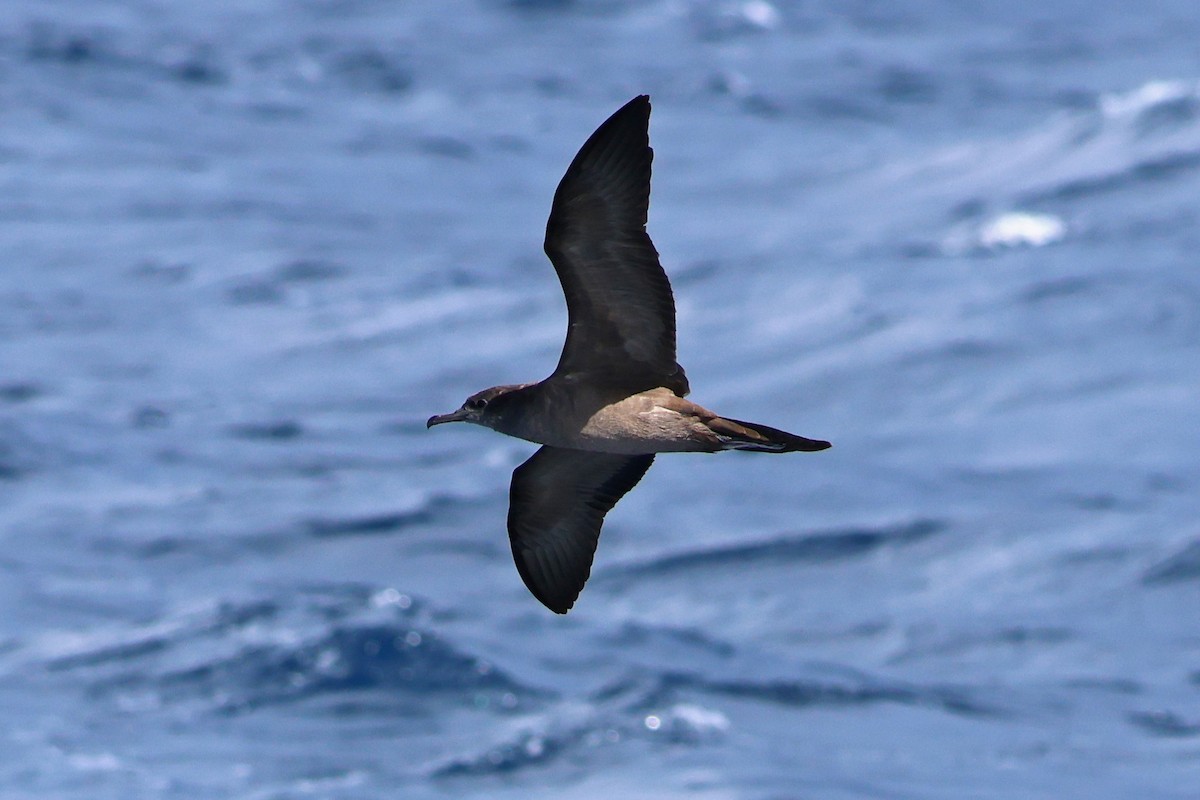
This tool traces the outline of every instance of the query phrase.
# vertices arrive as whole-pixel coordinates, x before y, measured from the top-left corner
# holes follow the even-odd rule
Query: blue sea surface
[[[698,798],[705,800],[1200,799],[1200,16],[1193,1],[838,2],[566,0],[251,0],[244,2],[7,0],[0,16],[0,797],[67,800],[365,798]],[[425,430],[424,420],[489,385],[537,380],[552,371],[565,333],[565,305],[540,243],[554,187],[579,145],[613,110],[638,93],[651,94],[655,175],[649,227],[677,295],[680,358],[699,404],[835,444],[823,454],[664,456],[608,517],[591,580],[571,615],[556,617],[531,598],[512,565],[505,527],[510,472],[535,446],[467,425]]]

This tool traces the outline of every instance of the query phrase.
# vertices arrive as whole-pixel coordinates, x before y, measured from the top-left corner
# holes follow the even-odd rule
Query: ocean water
[[[0,798],[697,798],[716,799],[1200,798],[1200,19],[1192,2],[845,2],[264,0],[204,3],[7,0],[0,16]],[[510,471],[534,446],[464,425],[425,431],[424,420],[484,386],[543,378],[558,359],[566,311],[540,239],[556,182],[586,135],[635,93],[651,94],[655,175],[649,227],[678,296],[680,355],[700,404],[835,443],[824,454],[665,456],[609,516],[591,581],[569,617],[551,615],[524,590],[511,561],[504,527]]]

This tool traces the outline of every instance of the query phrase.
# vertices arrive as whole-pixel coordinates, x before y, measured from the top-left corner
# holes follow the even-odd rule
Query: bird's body
[[[778,431],[763,432],[762,427],[725,418],[674,393],[671,389],[660,387],[623,397],[597,391],[589,384],[577,385],[549,380],[516,388],[504,397],[518,412],[510,414],[500,407],[487,426],[499,432],[535,443],[582,451],[629,455],[675,452],[712,452],[733,449],[781,452],[806,448],[796,446]]]
[[[539,383],[498,386],[472,395],[458,411],[430,418],[428,426],[462,420],[544,446],[514,472],[510,495],[509,536],[518,570],[533,595],[558,614],[569,610],[588,578],[603,517],[641,478],[657,453],[738,450],[772,453],[823,450],[831,445],[758,424],[725,418],[686,399],[690,387],[684,370],[676,362],[674,301],[671,288],[646,230],[652,152],[648,145],[649,97],[639,96],[612,115],[581,148],[558,187],[547,226],[545,248],[559,276],[568,305],[568,334],[554,374]]]

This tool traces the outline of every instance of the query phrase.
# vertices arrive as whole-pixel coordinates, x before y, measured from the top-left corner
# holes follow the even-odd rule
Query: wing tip
[[[643,117],[648,120],[651,110],[651,103],[649,94],[641,94],[634,97],[618,110],[613,116],[624,115],[622,114],[637,112],[639,116]]]
[[[596,133],[606,127],[614,127],[618,125],[627,125],[634,120],[638,120],[634,124],[637,129],[648,129],[648,123],[651,110],[651,103],[649,94],[639,94],[627,102],[610,115],[608,119],[597,129]]]
[[[549,603],[542,599],[543,605],[556,614],[561,615],[565,615],[573,608],[574,600],[561,605],[557,605]]]
[[[530,593],[547,608],[556,614],[565,615],[572,609],[582,590],[582,586],[574,594],[555,592],[555,580],[546,574],[544,570],[538,570],[532,552],[526,549],[518,552],[514,547],[514,558],[520,577]]]

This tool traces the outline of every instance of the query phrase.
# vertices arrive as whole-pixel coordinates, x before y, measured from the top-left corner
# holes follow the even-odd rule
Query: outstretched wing
[[[554,612],[564,614],[571,608],[589,576],[604,516],[623,496],[639,482],[654,460],[654,454],[632,456],[581,451],[544,446],[514,471],[511,485],[508,527],[514,559],[523,581],[535,597]]]
[[[568,307],[569,327],[560,360],[553,377],[583,380],[596,376],[609,386],[634,393],[664,385],[682,396],[689,392],[686,374],[676,362],[676,313],[671,288],[646,229],[652,155],[648,142],[649,98],[644,95],[631,100],[601,125],[581,148],[557,188],[547,227],[545,248],[562,284]]]

